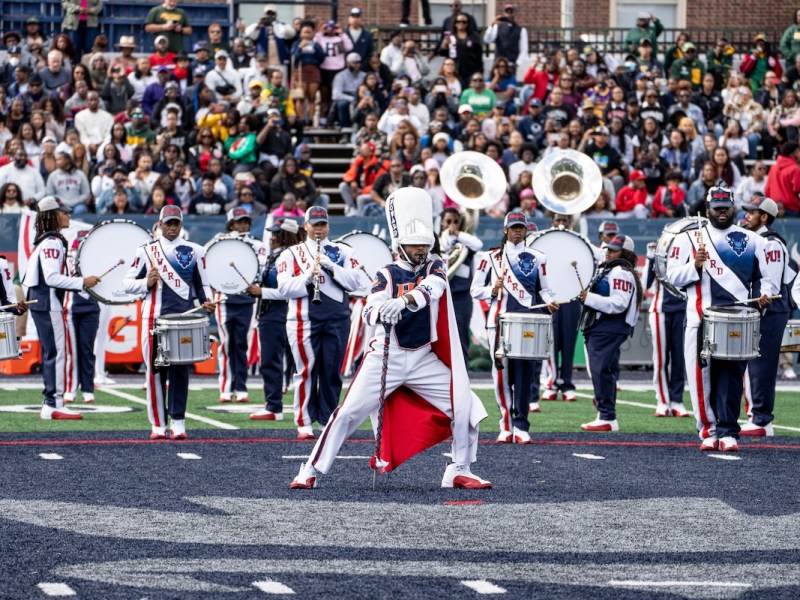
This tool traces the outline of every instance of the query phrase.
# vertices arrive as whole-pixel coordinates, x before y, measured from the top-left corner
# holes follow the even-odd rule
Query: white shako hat
[[[431,197],[424,189],[412,187],[404,187],[393,192],[387,199],[385,206],[386,215],[392,242],[392,251],[397,251],[401,245],[426,245],[432,247],[434,243],[433,222],[433,205]]]

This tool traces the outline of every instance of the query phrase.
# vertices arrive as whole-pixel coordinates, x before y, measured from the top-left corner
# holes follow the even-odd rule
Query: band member
[[[751,297],[755,286],[762,292],[757,304],[763,309],[771,303],[770,297],[778,290],[768,273],[764,238],[734,225],[735,210],[733,192],[723,187],[711,187],[707,194],[705,206],[710,225],[683,233],[674,239],[667,261],[667,275],[669,282],[687,292],[687,328],[685,332],[684,352],[688,383],[701,444],[700,451],[738,451],[739,426],[738,422],[743,386],[743,377],[748,362],[742,360],[724,360],[701,357],[703,311],[709,307],[745,301]]]
[[[646,273],[646,288],[654,295],[649,310],[649,325],[652,338],[653,362],[653,381],[657,403],[655,413],[655,417],[688,417],[689,415],[683,404],[683,393],[685,384],[684,333],[686,318],[686,301],[670,292],[655,275],[655,242],[647,245],[645,273]]]
[[[5,256],[0,256],[0,307],[5,306],[9,308],[0,308],[0,312],[13,314],[18,316],[27,313],[28,307],[25,301],[18,301],[14,287],[13,280],[10,267]]]
[[[284,366],[288,343],[285,325],[287,321],[288,303],[285,297],[278,291],[278,259],[284,250],[305,241],[306,233],[295,220],[278,218],[270,229],[270,253],[259,283],[248,287],[248,293],[258,298],[258,329],[260,353],[260,367],[264,384],[265,408],[250,414],[250,420],[283,420],[283,392]]]
[[[441,484],[445,488],[490,488],[492,484],[471,473],[470,464],[476,460],[478,424],[487,415],[480,402],[472,393],[460,348],[456,345],[455,319],[444,265],[438,257],[430,254],[434,241],[431,197],[421,188],[401,188],[389,196],[386,203],[387,217],[397,259],[379,271],[364,310],[364,317],[370,325],[380,325],[341,406],[337,408],[311,454],[290,487],[301,490],[316,487],[319,474],[328,472],[342,444],[372,412],[379,411],[377,451],[371,466],[389,472],[411,456],[452,436],[453,463],[446,468]],[[386,399],[382,408],[380,403],[382,393]]]
[[[317,422],[323,429],[338,404],[342,385],[340,370],[350,326],[350,312],[348,292],[355,292],[363,283],[358,262],[349,247],[328,240],[329,226],[327,209],[316,206],[305,212],[305,229],[308,239],[285,250],[278,259],[278,290],[289,302],[287,325],[287,334],[297,370],[295,377],[294,413],[299,439],[314,439],[313,423]]]
[[[168,205],[161,209],[159,227],[161,234],[160,239],[137,248],[134,261],[124,280],[126,292],[145,296],[142,306],[141,344],[146,373],[148,415],[152,429],[149,439],[158,440],[166,438],[165,399],[168,404],[166,410],[169,414],[171,439],[183,440],[188,438],[185,429],[185,416],[188,393],[190,365],[181,364],[158,368],[154,363],[157,353],[155,336],[151,333],[157,317],[193,310],[197,301],[204,311],[210,314],[214,309],[214,303],[209,300],[211,292],[207,281],[203,247],[180,238],[183,216],[180,206]]]
[[[614,221],[602,221],[598,229],[598,239],[601,252],[604,252],[605,246],[615,237],[620,234],[619,225]],[[598,256],[600,263],[605,260],[605,254]]]
[[[81,278],[64,275],[67,250],[67,243],[60,231],[69,227],[69,214],[72,210],[55,197],[47,196],[39,201],[36,222],[36,238],[23,281],[23,287],[28,301],[37,300],[36,304],[30,304],[31,315],[35,323],[42,351],[42,370],[44,382],[44,396],[40,417],[45,420],[58,419],[82,419],[82,415],[63,406],[66,366],[67,327],[63,307],[64,293],[68,290],[78,291],[95,286],[101,280],[95,276]]]
[[[216,305],[215,313],[220,341],[218,352],[220,403],[230,403],[234,395],[237,403],[247,403],[249,399],[247,388],[248,364],[248,340],[254,314],[255,299],[252,295],[242,293],[227,295],[226,299]],[[228,211],[225,231],[217,235],[206,245],[206,249],[218,239],[238,239],[250,245],[262,263],[266,253],[262,242],[251,236],[252,217],[249,211],[243,208],[234,208]],[[215,294],[215,300],[221,300],[221,294]]]
[[[99,303],[85,291],[79,292],[65,292],[64,307],[67,324],[67,358],[64,403],[75,401],[78,385],[81,391],[84,403],[94,403],[95,341],[98,333],[100,311]],[[75,266],[75,255],[81,240],[87,235],[89,231],[79,231],[67,256],[67,272],[71,275],[76,275]]]
[[[746,212],[746,229],[765,238],[766,263],[770,279],[779,289],[780,299],[776,299],[764,310],[760,323],[759,356],[749,361],[747,369],[745,385],[750,401],[752,416],[741,428],[740,435],[745,436],[774,436],[772,424],[775,399],[776,375],[779,363],[781,342],[791,312],[790,297],[790,286],[796,274],[789,264],[790,260],[785,242],[778,233],[771,228],[778,213],[778,207],[774,200],[763,196],[758,196],[742,207]]]
[[[551,357],[548,361],[548,369],[549,375],[546,387],[541,396],[541,400],[556,400],[560,391],[563,401],[572,402],[576,400],[575,386],[572,379],[573,375],[574,355],[577,342],[579,324],[581,313],[581,304],[577,299],[571,302],[560,305],[559,309],[553,316],[553,340]],[[570,217],[566,215],[554,214],[551,224],[553,229],[570,229]]]
[[[621,346],[631,334],[638,319],[642,295],[641,284],[634,270],[637,260],[634,243],[631,237],[618,235],[605,245],[606,261],[599,266],[599,270],[588,287],[580,292],[580,300],[584,305],[582,327],[588,353],[591,357],[590,365],[595,405],[598,411],[594,421],[581,425],[581,429],[588,431],[619,431],[616,410],[616,398]]]
[[[470,292],[470,288],[473,276],[475,254],[482,249],[483,243],[479,238],[463,230],[463,217],[456,208],[450,207],[443,210],[441,221],[442,231],[440,237],[440,249],[444,258],[451,264],[460,259],[459,255],[463,254],[464,258],[453,273],[448,272],[458,331],[465,362],[467,362],[470,342],[470,334],[469,327],[473,310],[473,298]]]
[[[491,302],[486,322],[491,353],[493,357],[492,372],[497,402],[501,412],[500,431],[497,441],[501,443],[532,443],[529,433],[530,424],[528,418],[529,410],[538,408],[538,394],[534,398],[533,393],[538,391],[538,377],[541,370],[541,360],[508,359],[501,351],[500,317],[504,314],[521,313],[546,313],[548,309],[531,307],[548,302],[550,312],[558,311],[558,307],[550,297],[546,274],[546,257],[540,252],[526,246],[527,218],[521,211],[515,210],[506,215],[504,223],[504,234],[500,248],[481,254],[472,285],[472,293],[474,298]]]

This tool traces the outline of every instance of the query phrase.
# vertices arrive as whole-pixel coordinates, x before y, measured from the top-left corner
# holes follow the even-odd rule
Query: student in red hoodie
[[[666,185],[659,187],[654,196],[652,207],[652,216],[655,218],[661,217],[674,218],[681,218],[686,216],[686,207],[684,203],[686,192],[680,186],[683,177],[679,171],[671,171],[665,174]]]
[[[783,146],[778,157],[769,172],[765,189],[765,195],[783,204],[786,217],[800,217],[800,167],[797,163],[800,159],[800,145],[796,142],[787,142]]]
[[[641,170],[635,169],[630,174],[630,183],[621,189],[617,196],[616,201],[617,218],[633,218],[646,219],[648,215],[648,210],[646,205],[648,194],[645,185],[646,175]]]
[[[377,177],[387,171],[388,161],[381,160],[375,155],[377,146],[371,141],[366,141],[361,147],[357,156],[344,176],[339,188],[343,199],[348,206],[346,216],[358,216],[358,211],[356,202],[359,197],[366,196],[365,200],[371,200],[371,193],[372,187]]]

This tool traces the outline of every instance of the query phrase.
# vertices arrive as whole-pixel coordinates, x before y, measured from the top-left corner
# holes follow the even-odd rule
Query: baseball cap
[[[619,232],[619,228],[618,224],[614,221],[602,221],[598,229],[598,233],[609,234],[616,234]]]
[[[696,50],[696,45],[691,42],[686,41],[681,48],[682,52],[687,52],[690,50]]]
[[[535,193],[533,189],[529,188],[525,188],[527,189],[522,190],[520,194],[520,198],[522,199],[530,197],[535,197]]]
[[[754,41],[767,41],[767,38],[765,34],[764,33],[760,33],[755,36]]]
[[[278,115],[276,116],[281,116],[281,113],[279,109],[275,108],[270,108],[267,112],[267,116]]]
[[[66,213],[71,213],[72,209],[66,205],[58,198],[54,196],[46,196],[39,201],[37,205],[38,212],[44,212],[54,210],[60,210]]]
[[[154,41],[154,45],[156,45],[160,42],[163,41],[168,44],[168,40],[166,36],[162,35],[158,35],[155,39]]]
[[[522,212],[518,210],[513,210],[507,214],[504,220],[504,227],[509,228],[515,226],[521,225],[527,228],[527,224],[528,224],[526,215]]]
[[[640,170],[636,169],[632,171],[631,172],[629,177],[630,181],[641,180],[646,179],[646,176],[644,172]]]
[[[733,191],[723,187],[713,187],[709,189],[706,197],[706,201],[710,207],[717,208],[726,208],[734,205]]]
[[[603,126],[596,126],[593,131],[593,135],[609,135],[609,130],[607,127]]]
[[[615,251],[628,250],[634,253],[635,249],[635,245],[633,239],[628,236],[620,234],[614,237],[605,247],[609,250]]]
[[[468,104],[463,104],[458,107],[458,114],[462,114],[468,112],[474,112],[472,107]]]
[[[743,205],[743,209],[747,211],[758,210],[763,212],[773,217],[777,217],[778,211],[778,207],[775,201],[765,196],[757,196],[751,200],[748,204]]]
[[[14,45],[8,48],[8,53],[11,54],[21,54],[21,47],[18,45]]]
[[[337,24],[336,20],[330,19],[325,22],[325,27],[328,28],[335,28]]]
[[[71,157],[73,156],[73,150],[72,146],[68,143],[63,141],[56,146],[55,154],[66,154]]]
[[[311,152],[311,148],[309,144],[302,144],[298,145],[298,149],[301,154],[304,153],[309,153]]]
[[[249,211],[244,208],[238,207],[230,209],[227,213],[227,221],[237,221],[245,218],[253,220]]]
[[[275,5],[273,4],[266,4],[264,8],[264,12],[265,14],[271,12],[277,14],[277,9]]]
[[[306,211],[305,216],[305,222],[313,225],[319,223],[323,222],[327,223],[329,221],[328,214],[327,210],[323,207],[319,206],[314,206]]]
[[[208,43],[205,41],[197,41],[193,46],[193,51],[195,52],[203,50],[208,50]]]
[[[362,12],[360,8],[358,7],[352,7],[350,11],[349,15],[358,17],[362,16]]]
[[[228,52],[224,50],[220,49],[214,54],[215,58],[220,58],[224,57],[225,58],[229,58],[230,56]]]
[[[651,14],[645,11],[641,11],[637,13],[637,19],[649,19],[651,18]]]
[[[538,227],[535,222],[531,221],[529,221],[527,225],[528,234],[539,232]]]
[[[159,73],[169,73],[169,68],[165,65],[161,65],[157,67],[156,72]]]
[[[173,81],[170,81],[166,83],[164,87],[165,91],[170,90],[178,90],[179,92],[179,86],[177,82]]]
[[[183,214],[179,206],[171,205],[166,205],[160,210],[159,218],[161,222],[165,222],[175,220],[183,221]]]
[[[543,106],[542,101],[538,98],[533,98],[529,103],[529,107],[541,107]]]
[[[299,225],[296,220],[285,218],[277,218],[269,229],[270,233],[277,233],[283,231],[296,234],[299,230]]]
[[[47,135],[42,139],[42,143],[57,143],[57,142],[56,138],[51,135]]]
[[[40,22],[38,18],[36,17],[31,17],[26,20],[26,24],[39,24]]]
[[[357,62],[361,62],[361,56],[356,52],[351,52],[347,54],[346,58],[346,62],[349,63]]]
[[[264,85],[261,81],[257,79],[252,79],[248,85],[248,88],[253,88],[258,87],[263,89]]]
[[[646,36],[645,36],[640,39],[638,46],[642,46],[644,45],[648,45],[652,46],[652,42],[650,38]]]
[[[449,144],[450,138],[448,134],[444,132],[439,132],[434,135],[432,139],[432,143],[435,145],[436,144],[441,140],[442,140]]]

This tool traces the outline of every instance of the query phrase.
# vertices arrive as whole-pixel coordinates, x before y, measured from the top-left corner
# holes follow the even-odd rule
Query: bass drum
[[[209,284],[215,292],[229,295],[243,293],[257,278],[259,270],[258,256],[252,246],[246,242],[239,239],[229,238],[221,238],[211,243],[206,250],[206,267]]]
[[[390,248],[384,240],[370,233],[359,231],[354,231],[338,238],[335,242],[350,246],[353,250],[353,255],[359,263],[364,274],[362,287],[352,295],[365,297],[369,294],[374,280],[379,270],[385,266],[393,262],[393,256]]]
[[[89,231],[78,247],[75,257],[75,270],[77,275],[81,277],[96,275],[101,277],[101,281],[95,286],[86,290],[95,299],[105,304],[127,304],[140,300],[142,296],[124,292],[124,277],[133,264],[137,248],[153,241],[151,234],[132,220],[116,219],[102,222]]]
[[[665,288],[674,295],[684,300],[687,300],[687,295],[681,290],[677,288],[668,281],[667,276],[667,261],[672,243],[679,234],[689,231],[697,229],[704,226],[708,223],[708,219],[701,217],[688,217],[669,224],[665,226],[657,242],[655,251],[654,268],[655,275]]]
[[[570,230],[552,229],[540,233],[531,240],[528,246],[546,255],[547,275],[548,283],[555,302],[564,303],[577,299],[584,286],[588,286],[594,276],[597,265],[595,254],[590,244],[578,234]]]

